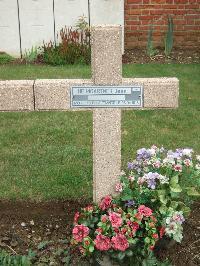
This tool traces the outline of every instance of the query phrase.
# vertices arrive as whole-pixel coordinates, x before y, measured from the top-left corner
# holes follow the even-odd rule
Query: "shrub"
[[[68,28],[64,27],[66,28],[61,29],[59,36],[60,38],[60,42],[58,43],[49,42],[48,44],[44,44],[41,50],[42,52],[43,59],[45,63],[54,65],[75,64],[81,63],[85,64],[89,64],[90,62],[91,52],[89,39],[88,34],[84,31],[76,30],[72,30],[72,28]]]
[[[2,64],[6,64],[11,62],[14,61],[14,58],[6,53],[4,52],[0,52],[0,66]]]
[[[39,52],[37,47],[35,47],[31,46],[33,47],[29,50],[25,50],[25,55],[24,53],[23,57],[27,63],[32,63],[36,62]]]
[[[153,146],[149,149],[142,148],[138,150],[136,159],[128,163],[128,170],[121,175],[120,182],[116,184],[116,191],[119,195],[114,198],[109,195],[103,198],[99,205],[93,204],[76,213],[74,220],[73,237],[72,244],[79,247],[82,254],[88,256],[99,259],[102,255],[105,254],[125,265],[149,265],[144,261],[149,260],[149,256],[153,256],[153,250],[157,242],[164,237],[170,238],[180,243],[183,236],[183,224],[190,211],[190,205],[194,199],[200,196],[200,156],[195,156],[192,149],[187,148],[183,149],[169,150]]]

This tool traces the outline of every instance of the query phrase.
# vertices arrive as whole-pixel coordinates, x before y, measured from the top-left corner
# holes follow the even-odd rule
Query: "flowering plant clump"
[[[153,146],[149,149],[142,148],[138,150],[136,159],[128,163],[128,171],[121,174],[120,181],[116,186],[116,190],[119,194],[120,204],[127,206],[131,203],[136,206],[143,204],[155,210],[159,216],[162,225],[166,227],[165,231],[166,235],[172,238],[178,242],[181,242],[182,236],[182,223],[184,220],[183,214],[186,218],[190,211],[189,207],[193,199],[200,196],[200,155],[195,156],[193,150],[188,148],[182,149],[177,149],[174,151]],[[177,214],[178,219],[173,219]]]
[[[137,156],[135,160],[128,163],[128,170],[120,175],[120,180],[115,187],[117,194],[114,198],[110,195],[103,198],[99,204],[93,204],[88,206],[75,214],[73,231],[72,244],[79,247],[81,254],[97,258],[104,254],[108,254],[111,258],[123,261],[124,265],[129,265],[131,261],[134,262],[140,258],[140,262],[151,254],[157,242],[164,237],[170,238],[180,243],[183,237],[183,224],[190,211],[190,205],[192,200],[200,196],[200,155],[195,156],[193,150],[188,148],[173,151],[153,146],[149,149],[143,148],[137,151]]]
[[[124,209],[117,205],[115,200],[111,196],[107,196],[102,199],[99,205],[91,205],[83,209],[75,214],[72,243],[78,246],[81,253],[85,255],[90,255],[95,254],[97,258],[103,252],[107,252],[112,257],[116,259],[124,259],[125,256],[129,257],[132,256],[136,249],[145,251],[147,253],[152,251],[156,243],[163,235],[155,214],[152,209],[144,205],[136,207],[131,206]]]

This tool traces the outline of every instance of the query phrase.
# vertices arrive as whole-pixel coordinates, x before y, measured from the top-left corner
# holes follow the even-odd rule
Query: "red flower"
[[[116,250],[125,251],[129,246],[129,244],[126,238],[123,234],[118,234],[115,236],[113,236],[111,240],[113,248]]]
[[[140,205],[139,209],[138,207],[138,211],[141,215],[145,215],[143,216],[148,217],[152,215],[152,210],[144,205]]]
[[[103,229],[101,228],[97,228],[96,231],[98,233],[102,233],[103,231]]]
[[[142,220],[142,215],[140,213],[136,213],[135,216],[136,219],[140,221]]]
[[[106,223],[108,219],[108,216],[107,215],[103,215],[102,217],[101,215],[101,221],[104,223]]]
[[[134,232],[138,230],[139,228],[139,224],[137,222],[133,222],[131,225],[132,232],[133,230]]]
[[[73,238],[78,242],[82,242],[83,238],[85,238],[89,233],[89,228],[83,225],[76,225],[73,229],[72,234],[73,232]]]
[[[98,250],[105,251],[106,251],[111,248],[111,242],[109,237],[105,236],[100,234],[101,235],[97,235],[95,241],[94,239],[95,245],[95,246]]]
[[[105,210],[111,207],[112,199],[112,197],[108,195],[109,196],[105,196],[100,203],[100,205],[99,206],[101,210]]]
[[[87,246],[91,245],[89,244],[91,243],[87,240],[83,242],[85,243],[84,244]]]
[[[119,233],[119,229],[118,228],[114,228],[114,232],[117,233]]]
[[[159,231],[160,237],[161,239],[165,233],[165,228],[163,227],[161,227]]]
[[[78,220],[80,216],[80,213],[78,212],[76,212],[74,218],[74,222],[75,224],[78,223]]]
[[[126,228],[122,228],[121,230],[122,234],[126,234],[127,230]]]
[[[85,207],[85,211],[93,211],[93,209],[94,209],[92,205],[87,205],[89,206]]]
[[[156,223],[157,221],[156,217],[152,215],[151,217],[150,215],[151,220]]]
[[[158,239],[158,237],[159,239],[158,234],[155,233],[151,236],[155,239]]]
[[[155,228],[155,223],[154,222],[150,222],[149,225],[149,227],[154,228]]]
[[[154,246],[153,245],[148,248],[152,251],[154,250]]]

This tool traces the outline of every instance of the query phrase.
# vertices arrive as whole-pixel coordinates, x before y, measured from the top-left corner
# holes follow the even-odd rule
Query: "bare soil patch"
[[[12,253],[23,254],[27,254],[28,250],[33,250],[37,255],[35,259],[35,263],[43,263],[40,265],[49,265],[50,261],[54,261],[56,265],[64,265],[64,260],[65,256],[62,252],[62,250],[69,250],[71,232],[74,214],[79,209],[87,205],[88,201],[82,199],[78,201],[59,201],[41,202],[37,203],[25,201],[18,201],[14,202],[8,201],[0,201],[0,228],[0,247]],[[172,244],[162,245],[156,249],[157,256],[161,259],[168,257],[175,266],[191,266],[200,265],[200,203],[196,202],[193,206],[192,212],[184,227],[184,238],[181,244],[170,245]],[[73,261],[72,265],[78,265],[79,257],[78,253],[71,251],[71,256],[73,257]],[[43,248],[38,248],[43,245],[41,243],[45,244]]]
[[[165,56],[163,48],[157,48],[157,53],[155,56],[151,57],[148,56],[145,49],[137,48],[129,50],[126,50],[124,55],[123,58],[123,63],[128,64],[134,63],[135,64],[155,63],[164,64],[173,64],[171,63],[178,64],[183,64],[200,63],[200,49],[186,49],[174,48],[172,51],[171,55],[168,57]]]

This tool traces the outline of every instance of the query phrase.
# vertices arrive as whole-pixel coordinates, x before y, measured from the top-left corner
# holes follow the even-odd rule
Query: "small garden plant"
[[[200,196],[200,155],[195,156],[193,150],[188,148],[173,151],[153,146],[149,149],[143,148],[137,151],[137,155],[136,159],[128,163],[128,170],[121,175],[120,181],[116,186],[116,191],[119,195],[114,197],[110,195],[104,197],[99,204],[93,204],[88,206],[75,214],[73,232],[72,244],[79,247],[80,252],[85,256],[89,256],[94,260],[99,260],[105,255],[123,265],[140,265],[153,256],[153,251],[156,244],[164,237],[180,243],[183,237],[183,224],[190,212],[190,206],[193,200]]]

